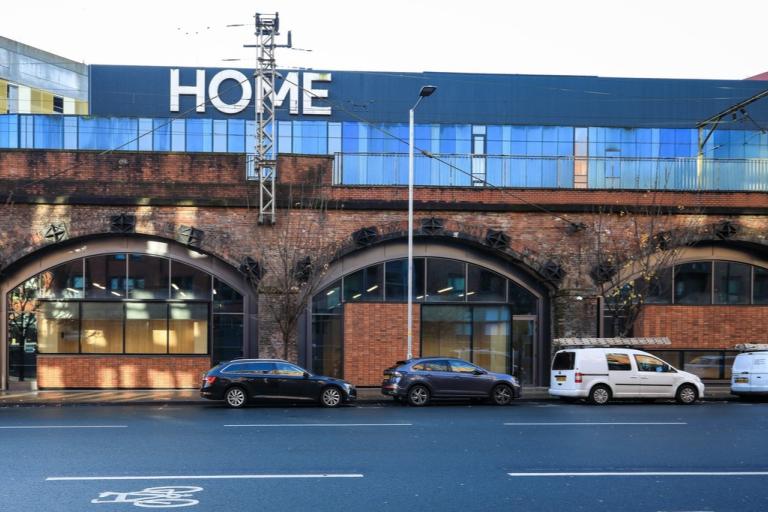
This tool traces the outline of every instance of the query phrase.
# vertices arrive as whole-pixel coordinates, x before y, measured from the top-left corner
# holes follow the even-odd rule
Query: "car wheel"
[[[322,406],[332,408],[340,406],[342,402],[342,395],[341,391],[338,387],[334,386],[328,386],[321,391],[320,402]]]
[[[696,402],[698,398],[698,392],[694,386],[687,384],[681,386],[678,390],[676,394],[676,400],[679,404],[688,405],[692,404]]]
[[[243,388],[236,386],[228,389],[225,394],[225,401],[228,406],[232,408],[241,408],[246,404],[247,400],[247,396]]]
[[[409,404],[413,406],[425,406],[429,402],[430,398],[430,393],[429,389],[425,386],[421,385],[414,385],[408,392],[407,399]]]
[[[493,404],[501,406],[507,405],[511,403],[514,397],[511,387],[505,384],[499,384],[493,388],[491,395],[491,399]]]
[[[596,385],[590,391],[588,399],[591,404],[596,405],[603,405],[609,402],[611,398],[611,391],[607,386],[603,385]]]

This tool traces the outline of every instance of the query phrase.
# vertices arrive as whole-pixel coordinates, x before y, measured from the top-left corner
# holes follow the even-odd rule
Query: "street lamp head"
[[[436,86],[430,85],[426,85],[421,88],[419,95],[421,97],[427,97],[434,93],[437,88]]]

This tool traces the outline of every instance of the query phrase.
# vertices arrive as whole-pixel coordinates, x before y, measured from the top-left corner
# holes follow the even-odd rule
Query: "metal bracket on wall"
[[[63,241],[69,238],[67,227],[65,223],[52,223],[44,230],[43,235],[47,242],[57,243]]]

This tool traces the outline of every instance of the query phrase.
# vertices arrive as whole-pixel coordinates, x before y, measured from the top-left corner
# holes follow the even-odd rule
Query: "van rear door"
[[[768,392],[768,353],[755,353],[752,357],[752,368],[750,376],[750,390],[754,392]]]
[[[575,383],[575,373],[574,369],[575,365],[576,355],[574,351],[563,350],[556,353],[552,363],[550,389],[574,390],[578,388]]]

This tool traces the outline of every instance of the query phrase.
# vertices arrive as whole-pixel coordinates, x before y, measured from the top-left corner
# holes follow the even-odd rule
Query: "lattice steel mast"
[[[248,173],[248,178],[259,180],[259,213],[258,222],[274,224],[276,220],[275,213],[275,181],[277,162],[275,142],[276,129],[275,112],[275,83],[277,74],[275,56],[276,48],[291,47],[291,33],[288,31],[287,44],[276,44],[276,38],[279,34],[279,13],[271,14],[255,13],[255,33],[257,41],[255,45],[246,45],[246,47],[255,47],[257,54],[254,74],[255,82],[255,111],[256,131],[255,152],[253,156],[253,171]]]

